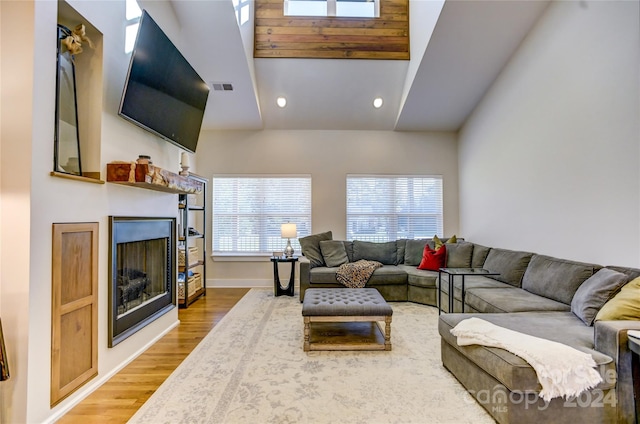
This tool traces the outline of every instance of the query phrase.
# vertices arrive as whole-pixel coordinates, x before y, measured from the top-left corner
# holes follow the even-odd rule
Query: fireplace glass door
[[[176,298],[174,291],[176,270],[175,269],[175,218],[141,218],[111,217],[110,226],[111,249],[110,268],[110,347],[115,345],[175,306]]]

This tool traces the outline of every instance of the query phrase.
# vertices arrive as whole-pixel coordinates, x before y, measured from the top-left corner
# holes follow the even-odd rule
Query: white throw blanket
[[[504,328],[478,318],[472,317],[459,322],[450,332],[457,337],[457,345],[464,346],[475,344],[500,348],[504,349],[526,360],[536,372],[542,389],[538,396],[548,401],[555,397],[565,397],[578,396],[584,391],[591,389],[602,381],[600,374],[594,369],[596,365],[591,355],[577,350],[569,346]]]

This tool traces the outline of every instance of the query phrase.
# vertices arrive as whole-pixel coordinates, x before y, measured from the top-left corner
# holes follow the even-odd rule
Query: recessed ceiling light
[[[286,106],[287,102],[286,98],[281,96],[277,98],[276,102],[277,104],[280,108],[284,108]]]
[[[376,108],[380,108],[383,104],[383,99],[380,97],[376,97],[373,102],[373,106]]]

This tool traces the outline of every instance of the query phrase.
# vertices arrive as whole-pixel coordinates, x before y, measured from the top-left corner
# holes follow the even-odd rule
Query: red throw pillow
[[[424,248],[422,260],[417,269],[427,270],[431,270],[436,271],[445,266],[446,260],[446,246],[444,245],[437,250],[432,250],[428,244]]]

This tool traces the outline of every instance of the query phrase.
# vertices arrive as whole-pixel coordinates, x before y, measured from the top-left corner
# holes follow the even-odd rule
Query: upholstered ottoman
[[[391,350],[390,334],[393,310],[375,288],[344,288],[336,289],[330,288],[307,289],[303,302],[302,311],[304,326],[304,351],[317,350]],[[312,333],[312,323],[324,324],[329,323],[368,323],[377,334],[362,335],[363,329],[354,328],[353,332],[361,334],[349,334],[350,330],[347,326],[340,330],[330,329],[317,337]],[[385,323],[383,328],[381,321]]]

